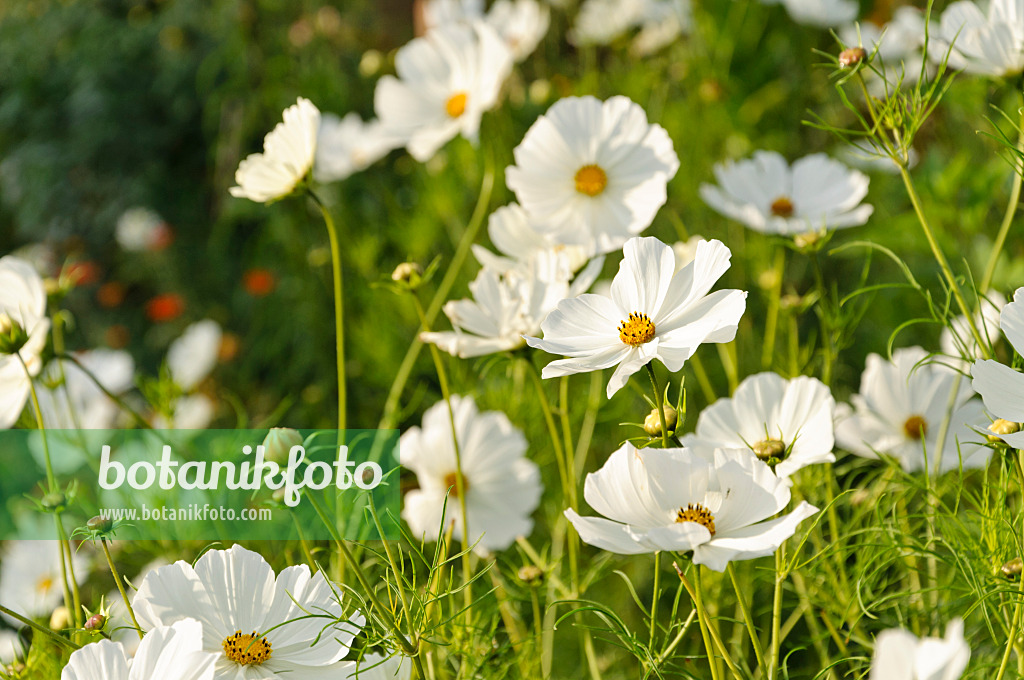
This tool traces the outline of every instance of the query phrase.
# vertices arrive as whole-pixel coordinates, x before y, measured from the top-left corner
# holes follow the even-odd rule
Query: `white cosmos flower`
[[[27,262],[11,255],[0,258],[0,335],[9,334],[12,323],[20,326],[27,334],[27,340],[16,354],[0,354],[0,428],[9,428],[17,421],[30,393],[31,381],[25,370],[34,377],[43,368],[40,355],[46,344],[50,323],[46,315],[47,300],[43,282],[36,270]]]
[[[469,528],[469,542],[478,554],[483,555],[509,547],[518,536],[528,536],[533,528],[532,513],[539,503],[542,490],[539,468],[525,456],[527,442],[521,431],[513,426],[505,414],[495,411],[479,413],[472,397],[453,395],[451,401],[466,493],[465,502]],[[457,489],[457,470],[452,427],[447,402],[440,401],[425,412],[422,427],[412,427],[400,437],[400,463],[417,474],[419,488],[405,495],[402,517],[415,535],[434,540],[453,523],[453,536],[460,540],[463,535],[463,523]]]
[[[863,173],[849,168],[823,154],[814,154],[798,159],[791,167],[779,153],[759,150],[749,159],[736,162],[728,161],[713,167],[718,185],[702,184],[699,191],[703,200],[715,210],[760,232],[793,235],[827,229],[845,228],[864,224],[873,212],[873,206],[860,204],[868,191],[869,179]]]
[[[172,625],[155,628],[147,633],[139,645],[137,653],[131,659],[120,643],[104,640],[84,646],[71,654],[68,664],[62,671],[61,680],[213,680],[217,655],[202,650],[203,628],[201,622],[191,619],[184,619]]]
[[[798,23],[824,28],[836,27],[851,22],[856,18],[859,8],[856,0],[781,0],[791,18]]]
[[[533,124],[514,151],[516,164],[506,169],[506,181],[527,213],[543,228],[555,233],[560,243],[583,245],[593,254],[615,251],[630,237],[640,233],[649,227],[657,211],[666,202],[666,185],[680,166],[669,135],[661,126],[649,124],[644,110],[626,97],[617,96],[602,102],[593,96],[561,99]]]
[[[236,186],[229,189],[232,196],[246,198],[258,202],[268,202],[282,198],[292,193],[297,185],[306,178],[312,168],[316,154],[317,136],[320,124],[320,111],[308,100],[299,96],[296,104],[289,107],[283,112],[283,121],[265,136],[263,153],[251,154],[240,163],[235,176]]]
[[[919,346],[894,351],[892,363],[877,354],[868,355],[859,393],[851,397],[851,407],[844,404],[837,407],[836,436],[839,445],[857,455],[872,458],[882,454],[895,458],[908,473],[924,470],[926,454],[931,470],[939,473],[957,469],[982,467],[987,463],[989,450],[979,443],[983,438],[973,430],[988,424],[981,405],[974,397],[969,381],[955,370],[938,363],[927,363],[928,353]],[[949,405],[952,398],[953,410],[949,415]]]
[[[428,160],[445,144],[459,134],[476,143],[483,113],[495,106],[503,83],[511,71],[513,57],[504,42],[490,26],[480,20],[467,24],[444,24],[413,40],[398,50],[394,61],[398,77],[384,76],[379,80],[375,93],[375,110],[386,134],[405,141],[406,148],[415,159],[422,162]]]
[[[521,62],[534,52],[548,30],[550,22],[550,11],[548,7],[537,0],[497,0],[492,6],[485,20],[497,31],[511,51],[515,62]]]
[[[396,654],[386,659],[380,655],[371,653],[366,655],[358,663],[354,661],[350,662],[345,668],[346,675],[339,675],[339,680],[410,680],[412,673],[412,662],[400,654]]]
[[[565,262],[571,273],[580,269],[589,260],[589,254],[584,246],[563,244],[557,238],[557,234],[551,233],[530,217],[522,207],[515,203],[511,203],[494,211],[488,219],[488,234],[492,243],[502,255],[496,255],[477,243],[472,246],[473,252],[479,262],[484,266],[503,273],[509,270],[528,265],[539,253],[556,251],[564,255]]]
[[[788,380],[774,373],[767,372],[751,376],[742,381],[731,398],[720,399],[703,410],[698,419],[695,433],[683,438],[684,446],[706,448],[722,447],[733,448],[751,448],[763,461],[773,457],[780,459],[774,471],[781,477],[787,477],[807,465],[835,462],[833,425],[835,402],[828,387],[815,378],[803,376]]]
[[[631,51],[639,57],[655,52],[673,41],[680,35],[689,30],[692,22],[690,0],[586,0],[581,6],[569,37],[572,42],[578,45],[606,45],[632,30],[639,27],[640,31],[632,42]]]
[[[0,630],[0,665],[11,664],[17,659],[24,656],[25,650],[21,641],[20,636],[16,631],[8,630]]]
[[[134,361],[129,353],[121,350],[97,349],[75,353],[75,357],[84,369],[74,362],[54,360],[49,363],[43,373],[42,384],[55,386],[51,389],[37,389],[45,426],[52,429],[110,429],[115,426],[120,410],[116,403],[108,397],[86,372],[91,373],[108,392],[119,395],[131,389],[134,381]]]
[[[331,585],[318,570],[314,575],[306,565],[287,567],[276,576],[270,565],[258,554],[236,545],[228,550],[209,550],[192,566],[184,560],[149,572],[140,585],[132,603],[141,627],[152,628],[191,618],[201,621],[203,628],[203,650],[217,654],[215,678],[222,680],[269,680],[273,678],[338,678],[345,663],[338,663],[348,652],[352,639],[365,621],[358,611],[345,622],[339,601],[340,589]]]
[[[516,349],[525,345],[524,335],[534,335],[540,331],[542,322],[561,300],[578,294],[591,285],[597,273],[591,266],[570,285],[569,280],[571,273],[565,261],[555,253],[539,253],[529,262],[501,273],[485,267],[469,286],[474,298],[447,302],[443,310],[454,327],[453,331],[421,333],[421,341],[435,344],[448,353],[465,358]]]
[[[970,658],[970,650],[963,636],[963,620],[955,619],[947,624],[945,638],[928,637],[919,639],[913,634],[903,629],[890,629],[880,632],[875,641],[875,650],[868,680],[956,680],[960,678]]]
[[[611,455],[599,471],[587,475],[583,494],[588,504],[604,517],[581,517],[571,509],[564,511],[585,543],[619,554],[636,554],[660,551],[693,551],[693,562],[723,572],[729,562],[772,555],[795,531],[800,522],[818,511],[804,501],[789,514],[770,520],[790,503],[790,486],[747,450],[717,449],[710,458],[684,448],[638,449],[628,442]]]
[[[484,17],[484,0],[425,0],[422,4],[422,17],[424,27],[429,30],[447,25],[468,22]]]
[[[1018,425],[1024,422],[1024,375],[993,360],[982,360],[974,363],[971,372],[973,379],[973,387],[982,397],[987,410],[996,417]],[[1000,327],[1017,354],[1024,356],[1024,287],[1016,290],[1013,301],[1003,308],[1000,318]],[[1015,448],[1024,449],[1024,430],[1013,433],[997,433],[1006,443]]]
[[[0,556],[0,603],[13,611],[33,619],[48,618],[54,609],[63,602],[63,593],[60,544],[57,540],[11,540],[4,543],[4,551]],[[83,583],[88,574],[87,563],[80,553],[75,552],[72,558],[75,575],[78,582]],[[4,619],[13,625],[22,626],[20,622],[4,615]]]
[[[142,207],[133,207],[125,211],[118,219],[115,229],[115,238],[119,246],[124,250],[130,252],[136,252],[153,249],[160,243],[166,233],[166,223],[160,215],[150,209]]]
[[[677,272],[675,255],[671,247],[652,237],[635,237],[626,242],[623,259],[611,285],[611,297],[589,294],[562,300],[542,323],[543,339],[527,337],[529,346],[570,358],[553,361],[542,370],[545,378],[616,367],[607,387],[608,398],[625,385],[628,377],[657,357],[671,372],[679,371],[701,343],[730,341],[734,338],[739,320],[745,309],[746,292],[737,290],[708,291],[729,267],[730,251],[719,240],[698,243],[694,261]]]
[[[938,27],[931,30],[929,48],[931,59],[941,62],[948,55],[948,64],[951,68],[962,69],[969,73],[997,77],[1010,76],[1024,71],[1024,4],[1019,0],[990,0],[986,15],[977,4],[968,0],[960,0],[949,5],[942,14]]]
[[[677,272],[690,263],[695,259],[699,243],[705,240],[701,235],[693,235],[686,242],[680,241],[671,244],[676,258],[676,270]]]
[[[969,370],[967,364],[983,357],[984,353],[976,341],[965,316],[960,315],[952,319],[949,326],[943,328],[940,338],[940,350],[952,360],[944,362],[954,367]],[[990,347],[996,344],[1000,337],[1000,314],[1007,302],[1001,295],[990,298],[980,298],[980,308],[973,316],[973,321],[982,338]]]
[[[167,364],[171,377],[180,388],[187,392],[196,388],[211,372],[217,363],[223,334],[220,325],[215,321],[207,319],[191,324],[171,345],[167,354]]]
[[[364,122],[357,113],[352,112],[340,119],[332,114],[324,114],[321,121],[313,176],[320,182],[329,182],[343,180],[355,173],[365,169],[385,156],[392,150],[401,145],[401,141],[387,134],[379,120]]]

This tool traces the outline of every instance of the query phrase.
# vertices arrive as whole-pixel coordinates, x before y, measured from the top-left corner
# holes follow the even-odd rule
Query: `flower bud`
[[[862,47],[858,46],[845,49],[839,54],[838,61],[841,68],[846,68],[857,65],[866,59],[867,55],[866,50]]]
[[[423,270],[419,264],[411,262],[403,262],[396,267],[391,276],[393,281],[406,283],[413,288],[417,287],[421,281]]]
[[[106,618],[102,613],[97,613],[89,618],[84,625],[85,630],[94,631],[101,630],[106,622]]]
[[[777,439],[768,438],[753,445],[752,450],[759,459],[766,461],[773,459],[781,460],[785,455],[786,451],[786,447],[785,443]]]
[[[263,443],[265,450],[265,455],[267,460],[281,464],[287,461],[291,448],[295,446],[301,446],[303,443],[303,436],[297,431],[290,428],[272,428],[269,431]]]
[[[4,313],[0,313],[0,354],[8,354],[12,355],[18,353],[27,342],[29,337],[23,326],[8,315]]]
[[[87,521],[87,528],[91,531],[101,533],[106,533],[112,530],[113,526],[113,521],[108,518],[100,516],[95,516]]]
[[[43,507],[48,510],[57,510],[62,508],[66,505],[67,500],[64,494],[58,491],[58,492],[47,493],[42,500]]]
[[[543,576],[543,571],[535,565],[525,565],[518,570],[518,578],[524,583],[530,585],[538,583]]]
[[[644,423],[644,429],[651,437],[658,437],[662,435],[661,422],[659,411],[656,407],[646,417]],[[665,422],[670,434],[674,431],[678,420],[677,411],[672,407],[665,404],[664,409]]]
[[[51,630],[60,631],[66,629],[70,624],[70,617],[69,610],[63,605],[57,607],[51,614],[49,625]]]
[[[1002,565],[1000,570],[1004,576],[1009,579],[1015,579],[1019,577],[1024,567],[1024,561],[1021,557],[1017,557]]]
[[[996,435],[1004,435],[1015,434],[1021,430],[1021,424],[1003,419],[997,419],[990,425],[989,430]],[[998,441],[998,438],[994,436],[988,436],[989,441]]]

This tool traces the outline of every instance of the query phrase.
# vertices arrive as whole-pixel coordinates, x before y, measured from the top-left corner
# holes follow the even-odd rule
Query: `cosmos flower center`
[[[768,438],[754,444],[751,448],[758,458],[764,461],[767,461],[773,458],[780,459],[785,455],[786,449],[786,444],[781,440],[772,438]]]
[[[779,196],[771,203],[770,208],[772,215],[783,218],[789,218],[795,213],[795,207],[791,199],[786,196]]]
[[[458,481],[459,477],[458,473],[453,471],[447,474],[444,479],[444,487],[449,490],[450,497],[457,498],[459,494],[458,485]],[[463,474],[462,479],[463,490],[468,494],[469,488],[469,484],[468,480]]]
[[[927,431],[927,422],[921,415],[912,415],[904,423],[903,428],[905,435],[910,439],[919,441],[924,437]]]
[[[636,347],[649,342],[655,337],[655,325],[646,314],[635,312],[631,312],[627,320],[621,321],[618,327],[619,335],[620,339],[624,344]]]
[[[676,511],[675,523],[693,522],[701,525],[708,529],[712,537],[716,532],[713,513],[700,504],[688,504],[685,509],[681,507]]]
[[[465,112],[468,94],[465,92],[460,91],[452,95],[447,101],[445,105],[446,113],[452,118],[458,118]]]
[[[36,591],[40,593],[48,593],[53,586],[54,585],[53,580],[50,575],[45,575],[40,577],[36,583]]]
[[[574,178],[576,190],[580,193],[593,197],[599,195],[605,190],[608,180],[606,172],[599,166],[595,164],[590,164],[582,167],[577,171]]]
[[[254,630],[252,634],[243,634],[240,630],[224,639],[222,646],[226,657],[231,660],[241,665],[261,665],[271,657],[272,651],[270,641],[258,635]]]

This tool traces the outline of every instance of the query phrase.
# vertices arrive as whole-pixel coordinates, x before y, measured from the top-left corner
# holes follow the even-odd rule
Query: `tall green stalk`
[[[336,349],[338,406],[338,430],[346,430],[347,392],[346,383],[345,360],[343,281],[342,265],[339,241],[335,224],[327,208],[314,192],[309,191],[310,196],[319,209],[324,220],[328,233],[332,262]]]

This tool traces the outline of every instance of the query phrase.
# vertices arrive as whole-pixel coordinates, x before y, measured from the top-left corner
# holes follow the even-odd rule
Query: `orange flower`
[[[179,294],[173,293],[158,296],[151,299],[146,305],[146,314],[149,319],[154,322],[166,322],[177,318],[184,312],[185,306],[185,301]]]
[[[272,272],[266,269],[260,268],[254,268],[245,272],[243,279],[243,284],[246,291],[254,297],[263,297],[271,293],[276,288],[276,278]]]

